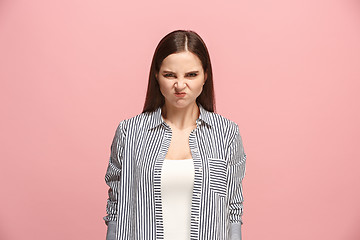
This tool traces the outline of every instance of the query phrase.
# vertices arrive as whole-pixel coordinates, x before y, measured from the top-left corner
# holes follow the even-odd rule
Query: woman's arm
[[[107,223],[107,229],[106,240],[115,240],[116,238],[116,233],[115,235],[116,229],[116,221],[111,221]]]
[[[243,225],[239,222],[235,222],[237,223],[231,223],[230,232],[230,240],[240,240],[242,239],[241,230],[241,225]]]
[[[246,167],[246,155],[244,151],[241,135],[240,134],[238,125],[236,123],[236,132],[228,148],[227,154],[228,164],[228,175],[229,179],[228,186],[229,206],[230,224],[230,240],[241,240],[241,230],[243,210],[243,200],[242,181],[245,175]]]
[[[116,130],[115,135],[112,142],[111,148],[111,152],[107,169],[105,176],[105,182],[109,187],[108,192],[108,196],[106,209],[107,215],[103,218],[107,226],[107,233],[106,240],[115,240],[116,236],[117,211],[118,199],[118,191],[121,178],[122,164],[122,156],[124,148],[125,137],[125,133],[123,127],[124,121],[121,121],[118,126]]]

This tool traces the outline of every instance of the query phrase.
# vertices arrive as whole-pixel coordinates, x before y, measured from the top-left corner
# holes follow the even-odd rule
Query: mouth
[[[179,97],[183,97],[187,94],[184,92],[178,92],[180,93],[175,93],[174,92],[175,96]]]

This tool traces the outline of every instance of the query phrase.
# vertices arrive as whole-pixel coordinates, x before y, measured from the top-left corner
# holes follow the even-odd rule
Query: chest
[[[191,150],[189,145],[190,135],[190,134],[193,129],[182,130],[178,130],[174,128],[173,127],[172,134],[170,141],[170,144],[165,157],[167,159],[173,159],[177,160],[184,159],[188,159],[192,158]]]
[[[172,130],[159,128],[142,135],[134,140],[133,135],[129,135],[125,145],[124,159],[122,167],[121,192],[121,205],[119,215],[122,222],[119,226],[123,227],[129,223],[129,219],[138,219],[133,224],[134,235],[139,236],[134,239],[163,239],[163,203],[161,191],[161,178],[169,174],[164,167],[164,158],[173,159],[182,159],[193,158],[191,166],[194,172],[193,176],[190,206],[191,232],[191,239],[205,240],[210,239],[227,239],[226,232],[228,228],[227,197],[227,173],[224,143],[222,136],[204,128],[192,129],[187,131],[179,132]],[[151,232],[142,231],[139,226],[146,226]],[[179,180],[185,180],[180,176],[172,176]],[[184,155],[184,148],[188,151],[188,155]],[[120,232],[129,231],[124,227]],[[209,236],[209,228],[214,230]],[[134,210],[125,212],[125,208]],[[129,217],[129,212],[135,215]],[[136,191],[128,191],[129,188]],[[139,221],[142,225],[136,225]]]

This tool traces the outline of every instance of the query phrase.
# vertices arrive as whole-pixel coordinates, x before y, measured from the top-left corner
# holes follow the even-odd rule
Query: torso
[[[172,130],[172,137],[170,145],[167,153],[165,157],[167,159],[179,160],[182,159],[188,159],[192,158],[192,155],[190,150],[189,141],[189,137],[192,130],[196,128],[196,124],[192,127],[182,130],[177,128],[173,126],[168,123]]]

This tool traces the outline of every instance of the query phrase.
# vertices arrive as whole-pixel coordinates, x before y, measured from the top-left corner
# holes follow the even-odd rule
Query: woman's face
[[[196,99],[201,93],[207,76],[204,72],[200,59],[194,54],[188,51],[176,53],[167,56],[163,61],[158,74],[156,74],[160,87],[161,92],[165,98],[165,103],[180,108],[188,106],[195,103]],[[179,93],[185,93],[183,94],[177,94]]]

